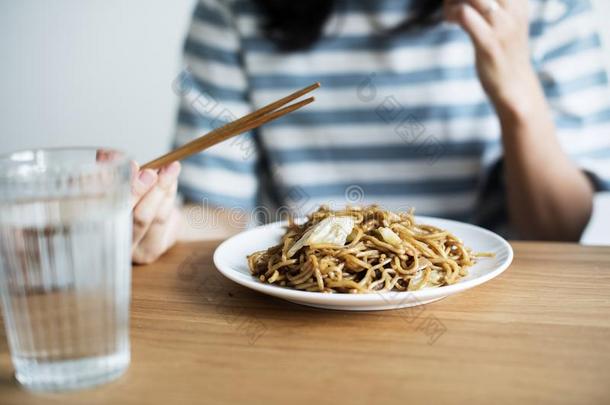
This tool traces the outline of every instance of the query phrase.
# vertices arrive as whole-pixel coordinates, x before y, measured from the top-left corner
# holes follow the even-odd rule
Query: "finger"
[[[175,199],[177,179],[180,169],[180,165],[177,161],[161,169],[155,186],[148,191],[134,209],[133,216],[133,247],[137,246],[151,229],[155,221],[163,223],[168,215],[163,211],[172,211],[164,207],[169,203],[163,202],[169,199],[172,203]]]
[[[478,51],[481,51],[487,53],[492,53],[497,44],[493,30],[489,23],[481,14],[468,4],[460,4],[458,5],[454,5],[448,12],[448,20],[456,22],[467,32]]]
[[[174,207],[167,221],[167,225],[163,227],[158,231],[150,235],[146,234],[146,241],[137,245],[132,254],[132,260],[134,263],[143,264],[149,263],[155,260],[160,256],[176,242],[178,236],[180,220],[179,218],[180,212]]]
[[[151,200],[155,201],[149,206],[152,207],[156,203],[156,210],[153,214],[147,210],[138,212],[138,219],[145,223],[137,224],[143,226],[145,232],[136,236],[143,236],[137,239],[139,243],[145,243],[148,235],[158,233],[163,228],[171,213],[175,204],[177,185],[177,180],[180,170],[180,166],[177,162],[162,169],[159,174],[159,180],[154,195]],[[156,198],[161,198],[157,203]]]
[[[131,206],[133,210],[150,189],[154,186],[157,181],[158,177],[157,172],[151,169],[146,169],[140,172],[136,163],[134,162],[132,165],[131,196]]]
[[[444,0],[444,7],[449,7],[460,4],[469,3],[474,7],[482,11],[489,10],[490,7],[496,7],[490,3],[494,2],[500,7],[505,9],[511,5],[515,3],[519,3],[524,0],[510,0],[512,1],[504,0]]]
[[[158,228],[162,228],[166,223],[172,211],[176,205],[176,188],[174,188],[172,192],[166,195],[160,204],[158,208],[157,214],[153,220],[149,232],[156,230]]]
[[[163,199],[165,193],[156,184],[142,197],[133,210],[133,231],[132,246],[134,247],[138,245],[148,230],[156,215],[158,209]]]
[[[153,261],[175,243],[178,233],[178,228],[179,220],[176,216],[179,212],[175,206],[177,187],[177,180],[180,170],[180,165],[176,163],[161,170],[159,174],[159,183],[158,188],[167,190],[164,196],[158,207],[155,218],[153,219],[139,242],[135,245],[132,254],[132,259],[138,263],[147,263]]]
[[[148,230],[147,235],[152,232],[156,231],[158,228],[162,228],[166,223],[172,211],[175,207],[177,191],[177,176],[173,178],[173,183],[169,187],[158,207],[156,215],[151,224]],[[163,173],[160,176],[160,183],[163,179]],[[168,180],[171,181],[171,178]]]
[[[181,164],[176,161],[162,168],[159,172],[159,183],[160,187],[169,192],[174,188],[177,182],[177,179],[181,170]]]
[[[467,3],[471,6],[477,11],[493,26],[498,25],[496,24],[501,23],[506,16],[504,15],[505,11],[500,2],[496,0],[467,0]]]
[[[173,227],[172,223],[174,212],[178,211],[175,205],[175,199],[168,197],[160,204],[157,215],[151,223],[148,229],[140,241],[135,247],[133,255],[138,257],[142,260],[146,259],[153,260],[163,253],[173,242],[170,238],[171,234],[168,234],[168,228]]]

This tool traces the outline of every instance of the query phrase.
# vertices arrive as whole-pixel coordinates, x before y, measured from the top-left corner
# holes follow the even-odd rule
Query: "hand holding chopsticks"
[[[143,165],[141,169],[157,169],[167,165],[172,162],[183,159],[237,135],[249,131],[292,112],[314,101],[314,97],[310,97],[306,99],[287,106],[285,105],[321,86],[318,82],[311,85],[263,107],[249,114],[215,129],[208,133],[166,154]]]

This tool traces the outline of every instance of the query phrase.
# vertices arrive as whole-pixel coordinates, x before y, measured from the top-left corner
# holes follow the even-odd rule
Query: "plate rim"
[[[500,243],[507,253],[506,259],[494,270],[473,279],[446,286],[412,291],[395,291],[375,292],[360,294],[329,294],[318,292],[301,291],[275,285],[262,283],[254,278],[247,280],[240,278],[244,274],[223,264],[220,256],[235,239],[244,237],[250,233],[259,232],[264,229],[280,227],[287,225],[288,221],[278,221],[248,229],[228,238],[216,247],[213,256],[213,262],[217,271],[230,280],[247,288],[266,294],[290,300],[294,299],[300,301],[317,301],[321,299],[329,304],[336,304],[349,302],[355,304],[361,304],[368,301],[379,301],[387,302],[411,297],[417,300],[425,300],[435,296],[448,296],[480,285],[502,274],[512,264],[514,257],[514,252],[509,242],[505,239],[492,231],[473,224],[437,217],[415,215],[416,220],[423,223],[430,220],[454,224],[480,232]],[[229,267],[228,271],[223,267]]]

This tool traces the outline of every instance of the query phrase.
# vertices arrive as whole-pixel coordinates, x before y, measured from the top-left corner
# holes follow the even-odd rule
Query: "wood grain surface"
[[[69,404],[300,403],[393,403],[406,404],[429,403],[566,403],[595,404],[610,403],[610,248],[595,248],[567,244],[513,243],[515,258],[513,265],[497,279],[461,294],[422,307],[382,312],[350,313],[308,308],[269,297],[246,289],[227,280],[214,269],[211,257],[217,242],[180,244],[155,264],[134,268],[131,325],[132,363],[126,375],[115,382],[93,389],[62,394],[30,394],[15,383],[5,336],[0,337],[0,404]]]

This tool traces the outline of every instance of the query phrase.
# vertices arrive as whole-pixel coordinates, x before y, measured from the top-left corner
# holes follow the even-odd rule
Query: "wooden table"
[[[155,265],[134,268],[132,318],[132,363],[127,375],[115,382],[95,389],[65,394],[42,395],[26,393],[14,381],[5,339],[0,340],[0,404],[166,404],[248,402],[255,403],[393,403],[407,404],[424,403],[610,403],[610,248],[595,248],[564,244],[514,243],[515,260],[510,269],[497,279],[472,290],[417,309],[361,313],[339,312],[303,307],[256,293],[230,282],[214,270],[211,258],[216,243],[180,244]]]

